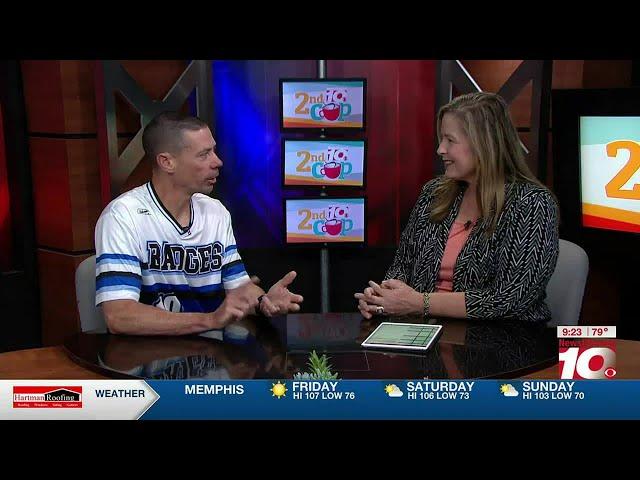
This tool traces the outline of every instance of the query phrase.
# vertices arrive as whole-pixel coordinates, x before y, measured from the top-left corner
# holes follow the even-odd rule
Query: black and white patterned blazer
[[[556,264],[559,247],[557,204],[549,191],[532,183],[506,183],[504,207],[499,216],[496,229],[490,237],[485,236],[486,222],[481,219],[473,228],[456,261],[453,278],[453,292],[465,292],[466,311],[469,318],[517,318],[528,321],[544,322],[552,318],[545,300],[545,290]],[[450,228],[458,214],[465,186],[461,188],[447,217],[439,223],[432,222],[429,217],[435,189],[443,177],[436,177],[424,186],[403,233],[394,260],[385,277],[400,279],[419,292],[434,292],[435,286]]]

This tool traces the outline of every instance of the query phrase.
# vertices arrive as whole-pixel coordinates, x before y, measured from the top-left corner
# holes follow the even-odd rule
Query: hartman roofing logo
[[[82,408],[82,386],[13,386],[13,408]]]

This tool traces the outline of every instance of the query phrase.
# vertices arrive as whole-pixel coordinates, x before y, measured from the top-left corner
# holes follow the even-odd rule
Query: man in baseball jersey
[[[297,274],[293,271],[289,272],[265,293],[257,284],[257,278],[249,278],[237,249],[229,212],[220,201],[209,197],[224,162],[215,154],[216,143],[207,124],[198,119],[175,112],[164,112],[152,120],[145,128],[142,139],[144,151],[153,164],[152,181],[126,192],[112,201],[101,214],[95,229],[96,257],[96,304],[102,307],[109,330],[113,333],[148,335],[177,335],[198,333],[221,328],[250,314],[260,313],[269,316],[299,311],[303,297],[287,290]]]

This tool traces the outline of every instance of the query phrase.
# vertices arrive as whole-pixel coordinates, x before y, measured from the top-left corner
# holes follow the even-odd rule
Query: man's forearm
[[[215,313],[175,313],[131,300],[117,300],[102,303],[102,307],[109,330],[113,333],[135,335],[181,335],[197,333],[216,328]]]

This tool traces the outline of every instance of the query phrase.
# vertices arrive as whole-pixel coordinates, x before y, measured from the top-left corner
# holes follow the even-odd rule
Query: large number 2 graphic
[[[630,155],[629,160],[624,166],[611,180],[605,187],[606,195],[611,198],[619,198],[636,200],[640,200],[640,184],[634,184],[632,190],[622,190],[621,187],[627,183],[632,176],[640,167],[640,144],[633,141],[623,140],[608,143],[606,146],[606,152],[609,157],[616,157],[618,150],[625,149],[629,151]]]

